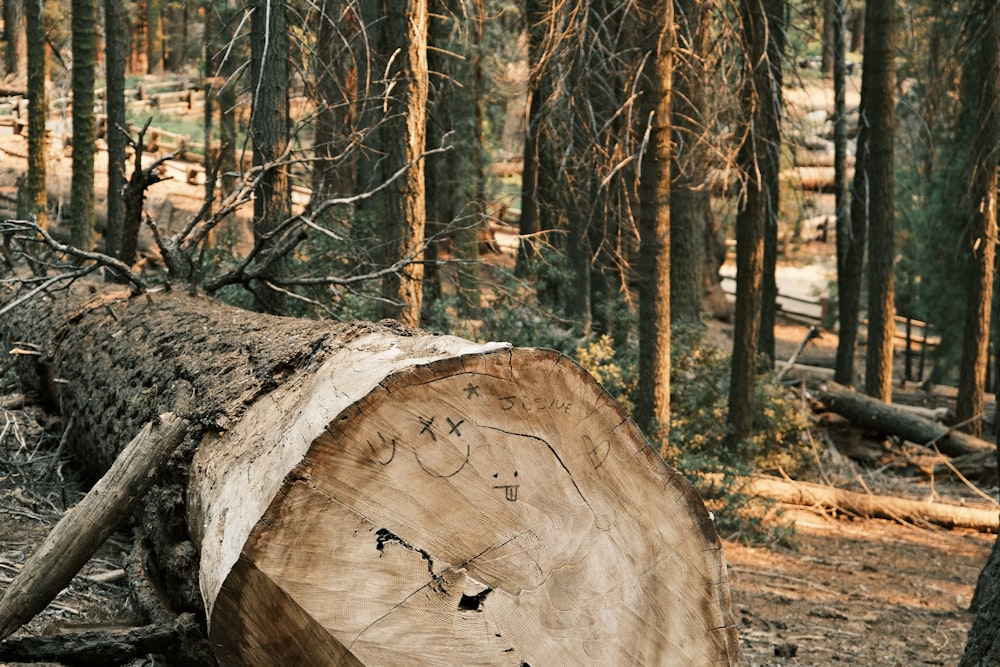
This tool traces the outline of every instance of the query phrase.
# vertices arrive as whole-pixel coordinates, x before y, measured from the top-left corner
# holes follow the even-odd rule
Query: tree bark
[[[26,3],[27,28],[26,26],[28,74],[27,78],[28,116],[28,157],[26,187],[27,191],[25,199],[28,210],[18,212],[19,215],[31,216],[44,230],[48,223],[47,177],[48,141],[46,126],[48,112],[48,98],[46,90],[48,78],[47,52],[45,30],[44,2],[37,0]]]
[[[96,118],[94,109],[95,97],[95,75],[97,63],[97,34],[96,30],[97,10],[95,0],[74,0],[72,7],[72,51],[73,55],[72,78],[73,105],[72,110],[72,144],[73,148],[71,196],[72,244],[84,250],[91,250],[94,242],[95,223],[94,156],[96,148]]]
[[[868,341],[865,372],[865,392],[886,402],[891,402],[895,319],[894,265],[895,261],[894,217],[895,71],[895,22],[896,2],[888,0],[866,0],[864,65],[862,79],[862,112],[870,126],[868,142],[867,178],[868,190],[863,201],[868,213],[869,245],[868,292]]]
[[[704,150],[699,150],[700,138],[706,134],[704,106],[706,100],[703,63],[710,26],[710,14],[702,4],[691,0],[674,0],[675,40],[678,46],[672,73],[671,114],[671,129],[674,147],[671,158],[670,227],[670,316],[673,323],[700,327],[702,296],[705,290],[704,284],[706,247],[704,230],[711,217],[709,192],[705,188],[708,160]]]
[[[967,67],[972,70],[965,80],[971,88],[964,93],[965,104],[978,106],[976,128],[973,138],[969,204],[969,222],[965,238],[968,261],[970,265],[958,389],[955,410],[956,422],[968,424],[967,431],[979,437],[982,433],[993,297],[997,238],[997,169],[1000,162],[997,153],[1000,148],[1000,33],[1000,11],[991,5],[982,18],[984,27],[979,43],[973,46]]]
[[[253,142],[253,163],[264,170],[254,191],[254,243],[259,252],[259,261],[267,266],[260,279],[253,287],[255,307],[265,312],[282,313],[286,310],[286,296],[268,284],[270,279],[284,277],[287,260],[274,254],[281,244],[283,224],[291,217],[291,193],[287,151],[289,140],[289,100],[290,70],[288,56],[288,36],[284,0],[253,0],[251,18],[251,80],[252,110],[250,131]]]
[[[105,71],[106,87],[105,100],[107,119],[106,137],[108,158],[107,179],[107,221],[105,237],[105,252],[111,256],[121,259],[121,249],[124,230],[124,204],[122,198],[122,191],[125,185],[126,138],[120,128],[125,129],[125,74],[129,40],[128,21],[128,10],[123,0],[104,0],[105,26]]]
[[[92,295],[79,288],[70,295],[16,309],[4,324],[5,338],[38,344],[43,355],[22,361],[22,375],[58,389],[58,404],[75,419],[68,447],[95,474],[117,455],[109,434],[131,429],[168,406],[191,423],[185,454],[150,497],[183,511],[181,526],[193,539],[192,571],[212,642],[222,663],[255,665],[322,664],[736,664],[738,652],[720,543],[704,507],[694,489],[664,464],[622,410],[582,369],[555,352],[487,345],[390,326],[303,321],[250,313],[182,293]],[[165,570],[184,548],[158,549],[157,565]],[[145,517],[142,530],[157,528]]]
[[[674,25],[672,0],[652,0],[640,4],[643,27],[642,48],[649,58],[642,73],[642,96],[640,122],[648,126],[639,128],[639,133],[649,137],[648,147],[643,157],[638,195],[640,199],[639,228],[640,241],[639,254],[639,372],[636,405],[636,418],[642,428],[661,443],[664,449],[668,446],[670,422],[670,211],[671,119],[671,85],[673,74]]]
[[[426,219],[425,182],[423,157],[426,147],[426,107],[428,92],[427,46],[428,10],[427,0],[406,0],[386,3],[383,35],[388,45],[399,50],[391,60],[391,68],[388,72],[391,89],[386,93],[387,117],[383,131],[387,176],[404,171],[383,194],[384,265],[402,264],[398,270],[384,276],[382,286],[382,316],[396,319],[408,326],[419,326],[421,316],[423,281],[423,249]]]
[[[25,32],[25,0],[5,0],[3,4],[4,30],[4,38],[6,42],[6,48],[4,53],[6,74],[15,76],[15,80],[27,71],[27,52]]]

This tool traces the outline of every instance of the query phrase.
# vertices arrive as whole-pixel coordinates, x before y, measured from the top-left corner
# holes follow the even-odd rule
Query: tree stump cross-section
[[[577,366],[554,351],[503,349],[407,367],[390,375],[320,428],[245,542],[216,591],[203,591],[210,604],[210,639],[232,651],[222,662],[265,665],[293,662],[378,665],[729,664],[737,653],[720,544],[696,491],[662,464],[618,405]]]

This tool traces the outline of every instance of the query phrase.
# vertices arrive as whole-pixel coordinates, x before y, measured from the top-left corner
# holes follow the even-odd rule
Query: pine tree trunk
[[[394,318],[409,326],[419,326],[422,306],[423,274],[422,258],[426,218],[425,184],[423,156],[426,145],[426,107],[428,91],[427,52],[427,31],[428,13],[427,0],[407,0],[387,3],[382,31],[387,43],[400,50],[392,60],[389,78],[392,88],[387,94],[387,116],[383,130],[385,157],[388,172],[405,171],[383,194],[384,212],[384,264],[390,266],[398,262],[405,264],[382,279],[383,317]]]
[[[253,164],[264,169],[254,191],[254,245],[261,250],[258,261],[269,262],[260,279],[253,287],[255,306],[258,310],[282,314],[286,309],[286,296],[268,284],[270,280],[279,279],[285,275],[286,260],[269,256],[282,239],[282,226],[291,216],[291,190],[286,151],[288,147],[290,70],[288,56],[288,36],[284,2],[280,0],[254,0],[251,18],[251,80],[249,85],[252,96],[251,133],[253,141]]]
[[[26,2],[27,25],[26,29],[28,70],[27,82],[28,112],[28,146],[27,193],[25,199],[29,209],[18,214],[33,217],[41,227],[46,228],[48,223],[47,177],[48,141],[46,126],[48,114],[48,99],[46,88],[48,80],[47,47],[45,28],[44,2]]]
[[[894,265],[895,261],[894,220],[895,203],[894,197],[895,89],[894,85],[895,3],[882,0],[866,0],[864,67],[862,81],[862,111],[870,125],[868,147],[866,204],[868,211],[869,248],[868,291],[868,342],[866,358],[865,392],[886,402],[891,402],[895,319]]]
[[[116,459],[123,437],[168,406],[190,423],[187,443],[152,498],[162,506],[180,509],[183,522],[166,531],[147,514],[139,528],[151,535],[163,529],[153,571],[171,571],[207,617],[209,638],[223,664],[259,665],[540,664],[737,664],[738,651],[720,542],[696,491],[659,459],[632,422],[586,372],[558,353],[465,341],[392,326],[314,322],[250,313],[175,291],[144,295],[95,293],[80,285],[69,294],[21,307],[4,324],[4,339],[36,344],[41,355],[22,358],[22,377],[58,391],[58,404],[74,419],[67,446],[73,457],[96,475]],[[198,549],[175,542],[187,530]]]
[[[125,75],[129,44],[128,11],[123,0],[104,0],[105,26],[105,77],[106,83],[105,102],[107,119],[106,135],[108,159],[107,189],[107,222],[105,236],[105,252],[119,259],[124,231],[124,205],[121,194],[125,184],[126,139],[120,129],[125,127]]]
[[[4,31],[4,38],[6,42],[6,48],[4,53],[6,74],[21,77],[27,70],[27,51],[25,33],[25,0],[4,0],[3,5]]]
[[[636,418],[641,427],[667,445],[670,423],[670,263],[671,224],[670,215],[671,113],[671,85],[673,74],[673,0],[652,0],[641,7],[645,22],[643,26],[642,48],[649,56],[642,77],[643,100],[641,122],[650,124],[650,128],[639,128],[639,132],[649,131],[649,146],[644,156],[638,193],[641,204],[639,222],[640,247],[639,252],[639,370]]]
[[[964,98],[970,104],[978,105],[978,116],[972,145],[975,156],[969,180],[971,187],[969,225],[966,237],[966,249],[971,267],[969,274],[958,391],[955,409],[955,422],[967,424],[967,430],[977,436],[982,434],[993,297],[997,235],[997,169],[1000,162],[997,153],[1000,148],[1000,33],[997,17],[1000,13],[996,7],[990,7],[982,18],[986,27],[968,65],[973,70],[966,80],[971,89],[966,91]]]
[[[96,143],[95,90],[95,74],[97,62],[96,0],[74,0],[72,8],[72,48],[73,56],[72,79],[73,104],[72,111],[72,142],[73,150],[71,196],[72,245],[88,251],[93,247],[95,222],[94,157]]]

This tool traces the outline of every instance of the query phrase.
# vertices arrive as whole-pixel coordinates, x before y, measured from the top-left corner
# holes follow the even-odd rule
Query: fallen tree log
[[[992,452],[997,448],[991,443],[933,421],[839,385],[829,383],[817,395],[817,399],[830,410],[847,418],[855,424],[899,437],[919,445],[935,445],[939,451],[950,456],[959,456],[979,452]]]
[[[29,560],[0,597],[0,639],[6,638],[47,606],[70,581],[123,520],[129,515],[134,505],[151,487],[173,452],[180,444],[186,434],[187,422],[168,413],[147,424],[129,444],[108,471],[81,502],[64,515],[35,554]]]
[[[94,289],[93,294],[76,291],[18,308],[4,324],[5,342],[39,352],[20,358],[20,372],[74,421],[67,449],[96,476],[117,456],[109,434],[133,431],[155,414],[172,411],[190,422],[189,435],[140,522],[154,547],[150,570],[173,592],[172,603],[200,611],[220,663],[249,665],[548,664],[736,664],[738,650],[720,541],[695,489],[662,462],[618,405],[577,365],[555,352],[465,341],[401,328],[393,323],[340,325],[264,316],[177,292],[133,296]]]
[[[962,528],[995,534],[1000,524],[1000,507],[971,507],[913,500],[896,497],[860,493],[834,487],[773,477],[762,476],[752,478],[748,483],[745,492],[752,495],[768,498],[783,503],[804,506],[819,506],[866,518],[880,518],[916,524],[932,524],[948,528]]]

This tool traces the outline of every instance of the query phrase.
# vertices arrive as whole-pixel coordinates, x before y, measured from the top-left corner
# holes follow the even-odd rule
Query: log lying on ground
[[[197,550],[195,574],[210,638],[223,664],[269,665],[528,664],[736,664],[738,652],[722,552],[709,516],[694,488],[663,464],[619,406],[577,365],[555,352],[465,341],[381,324],[338,325],[262,316],[183,294],[167,293],[131,298],[124,294],[65,295],[20,311],[7,323],[7,340],[36,345],[37,374],[78,428],[69,446],[97,470],[115,454],[99,444],[105,435],[171,409],[191,422],[189,456],[170,473],[183,483],[184,502],[165,489],[156,498],[180,505]],[[185,552],[176,545],[156,551],[162,556]]]
[[[836,384],[830,383],[817,394],[817,398],[830,410],[847,418],[857,425],[874,429],[886,434],[894,435],[919,445],[934,443],[939,451],[950,456],[958,456],[979,452],[995,452],[995,446],[991,443],[924,418]]]
[[[70,581],[123,520],[128,516],[136,502],[149,490],[174,451],[186,435],[187,422],[168,412],[147,425],[128,445],[109,470],[80,503],[67,512],[3,593],[0,603],[0,639],[6,638],[47,606]]]
[[[970,507],[913,500],[902,498],[859,493],[833,487],[772,477],[761,476],[752,478],[745,490],[749,494],[768,498],[783,503],[806,506],[819,506],[866,518],[880,518],[917,524],[932,524],[948,528],[962,528],[991,533],[996,533],[1000,524],[1000,507]]]

